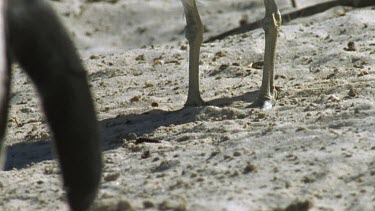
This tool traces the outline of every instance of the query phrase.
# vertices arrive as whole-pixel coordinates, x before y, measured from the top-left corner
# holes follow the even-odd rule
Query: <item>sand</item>
[[[375,209],[375,6],[356,9],[348,7],[336,7],[310,17],[298,18],[282,26],[278,43],[275,84],[278,91],[277,105],[271,110],[252,109],[248,107],[256,98],[261,82],[262,70],[254,64],[262,61],[264,46],[264,31],[259,29],[203,45],[201,59],[201,95],[210,105],[197,108],[183,108],[187,95],[188,78],[187,45],[184,35],[184,22],[182,6],[178,0],[135,0],[119,1],[113,0],[91,1],[60,0],[51,2],[72,36],[86,68],[98,115],[103,142],[104,173],[94,210],[235,210],[347,210],[370,211]],[[11,109],[6,140],[7,152],[6,170],[0,173],[0,210],[68,210],[61,184],[59,169],[54,156],[51,139],[34,87],[18,65],[14,65],[13,87],[11,97]],[[262,0],[250,1],[206,0],[199,4],[206,30],[205,39],[239,26],[240,19],[252,22],[261,19],[264,12]],[[278,3],[283,14],[294,10],[285,0]],[[303,7],[326,1],[300,0],[298,6]]]

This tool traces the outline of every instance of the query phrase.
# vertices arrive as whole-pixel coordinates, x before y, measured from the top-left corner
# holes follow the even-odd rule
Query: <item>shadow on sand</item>
[[[232,104],[233,102],[243,101],[247,103],[252,103],[256,98],[258,91],[252,91],[239,96],[228,98],[215,99],[208,102],[206,106],[198,107],[189,107],[174,111],[165,111],[156,109],[140,114],[135,114],[125,115],[103,120],[98,123],[102,134],[102,147],[104,151],[118,148],[122,146],[124,136],[133,133],[139,136],[143,136],[153,132],[156,129],[162,126],[174,125],[178,125],[196,121],[197,116],[205,107],[210,106],[215,106],[219,107]],[[53,152],[53,143],[47,140],[38,140],[38,141],[18,143],[7,147],[6,154],[6,161],[4,170],[6,171],[14,169],[22,169],[34,164],[49,160],[55,159],[55,155]]]

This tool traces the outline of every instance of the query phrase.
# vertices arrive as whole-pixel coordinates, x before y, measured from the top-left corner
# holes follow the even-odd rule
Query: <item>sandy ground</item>
[[[88,73],[103,136],[104,160],[105,165],[103,179],[95,206],[95,210],[126,210],[130,206],[135,210],[234,210],[344,210],[371,211],[375,208],[375,7],[357,9],[337,7],[310,17],[297,19],[282,26],[277,50],[276,85],[279,95],[275,108],[265,111],[247,108],[255,100],[261,81],[262,70],[251,64],[261,61],[264,49],[264,33],[261,29],[203,45],[201,61],[201,83],[202,97],[209,102],[209,106],[182,109],[187,95],[187,49],[183,33],[184,23],[181,3],[176,0],[117,0],[87,1],[60,0],[51,2],[70,32],[80,52]],[[58,170],[50,143],[51,139],[33,87],[21,70],[15,65],[9,124],[7,138],[8,153],[5,171],[0,172],[0,210],[67,210]],[[263,1],[236,0],[203,1],[199,6],[206,28],[205,38],[238,26],[240,20],[248,16],[248,23],[263,18]],[[292,10],[287,1],[278,1],[283,14]],[[301,7],[324,1],[300,1],[296,1]],[[349,42],[354,43],[354,47],[348,48]]]

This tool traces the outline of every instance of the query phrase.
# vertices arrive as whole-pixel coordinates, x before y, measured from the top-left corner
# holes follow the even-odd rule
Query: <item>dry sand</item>
[[[262,70],[251,64],[261,61],[264,49],[264,33],[261,29],[203,45],[201,60],[201,83],[202,97],[211,105],[203,107],[182,109],[187,95],[187,56],[182,5],[178,0],[117,0],[89,1],[60,0],[51,2],[70,31],[85,64],[95,101],[103,137],[105,169],[103,179],[95,206],[97,210],[125,210],[129,205],[135,210],[213,210],[308,210],[346,210],[375,211],[375,7],[360,8],[336,7],[311,17],[299,18],[282,26],[277,50],[276,85],[279,92],[276,108],[266,111],[247,108],[255,98],[261,82]],[[22,71],[15,64],[10,117],[7,138],[8,153],[5,171],[0,172],[0,210],[67,210],[58,170],[51,146],[51,139],[33,87]],[[240,20],[247,16],[249,22],[262,19],[264,11],[262,1],[235,0],[202,1],[199,6],[206,29],[205,38],[238,26]],[[283,14],[292,10],[287,1],[278,1]],[[324,1],[296,0],[300,7]],[[348,48],[348,42],[354,42],[354,48]]]

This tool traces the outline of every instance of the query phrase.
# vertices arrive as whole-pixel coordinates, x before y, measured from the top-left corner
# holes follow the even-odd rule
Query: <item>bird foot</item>
[[[270,98],[258,97],[255,102],[254,102],[249,106],[252,108],[259,108],[263,110],[265,110],[272,109],[276,102],[273,98]]]
[[[186,103],[185,102],[185,107],[198,107],[206,105],[206,102],[203,101],[200,96],[199,97],[191,98],[188,97],[188,99]]]

